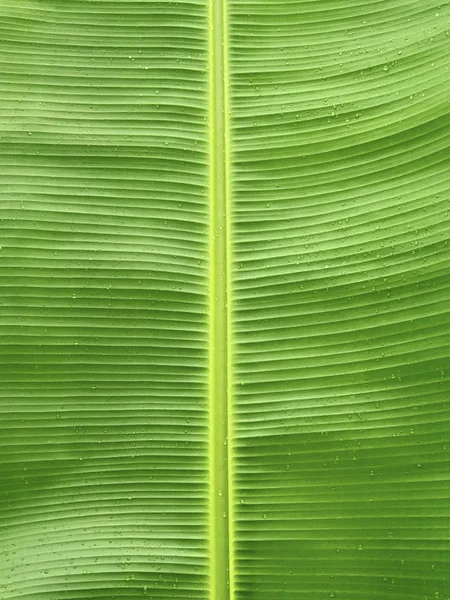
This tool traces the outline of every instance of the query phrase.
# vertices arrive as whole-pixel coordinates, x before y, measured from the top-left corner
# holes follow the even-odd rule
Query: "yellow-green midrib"
[[[210,262],[210,469],[210,557],[211,577],[210,598],[217,600],[227,600],[234,597],[233,544],[232,483],[231,479],[232,463],[232,365],[231,358],[232,336],[232,291],[231,287],[232,263],[232,248],[229,146],[229,102],[227,7],[226,0],[209,0],[209,78],[210,192],[210,236],[209,240]]]

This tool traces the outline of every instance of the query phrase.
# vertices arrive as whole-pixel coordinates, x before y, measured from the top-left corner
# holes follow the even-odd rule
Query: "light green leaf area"
[[[450,596],[450,383],[450,262],[448,209],[450,200],[450,4],[429,0],[0,0],[0,429],[0,600],[188,600],[448,600]]]

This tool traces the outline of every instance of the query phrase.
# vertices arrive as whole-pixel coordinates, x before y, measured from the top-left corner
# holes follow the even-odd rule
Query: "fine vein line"
[[[228,72],[227,13],[225,0],[209,0],[209,143],[211,160],[210,165],[210,233],[209,242],[210,264],[209,394],[210,504],[210,586],[211,600],[233,600],[233,534],[232,495],[231,475],[232,471],[231,454],[231,395],[232,385],[231,362],[231,231],[229,171]]]

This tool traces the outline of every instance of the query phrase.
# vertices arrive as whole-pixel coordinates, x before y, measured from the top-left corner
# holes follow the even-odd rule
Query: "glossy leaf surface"
[[[296,600],[448,599],[449,592],[449,262],[449,5],[432,0],[220,1],[0,0],[0,103],[1,303],[0,600],[127,599]]]

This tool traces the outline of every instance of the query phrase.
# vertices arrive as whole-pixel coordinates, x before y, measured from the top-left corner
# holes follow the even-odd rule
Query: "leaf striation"
[[[449,331],[450,78],[450,4],[436,0],[178,0],[0,0],[0,237],[1,324],[0,427],[0,600],[168,600],[447,600],[449,588]]]

